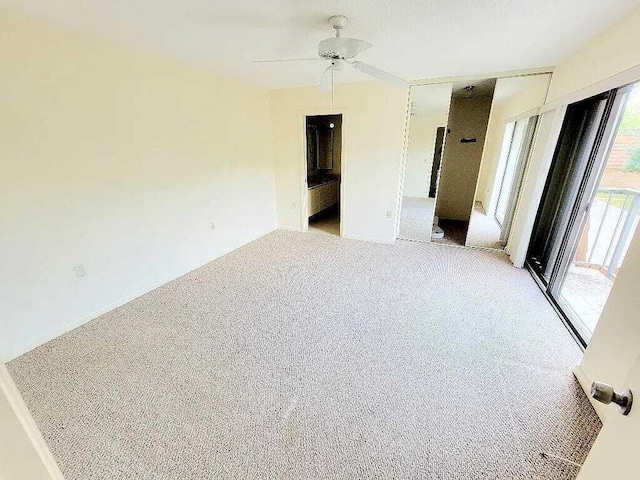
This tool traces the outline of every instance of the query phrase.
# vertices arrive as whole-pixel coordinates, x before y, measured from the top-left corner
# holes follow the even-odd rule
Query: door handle
[[[633,401],[633,395],[631,391],[627,389],[617,393],[612,386],[602,382],[593,381],[591,388],[591,397],[604,404],[608,404],[613,403],[618,405],[620,413],[623,415],[628,415],[631,410]]]

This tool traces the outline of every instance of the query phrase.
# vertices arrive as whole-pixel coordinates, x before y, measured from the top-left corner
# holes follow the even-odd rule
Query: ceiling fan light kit
[[[333,108],[334,73],[344,70],[346,64],[359,71],[372,77],[397,86],[406,88],[411,84],[399,77],[361,61],[349,61],[356,56],[372,47],[371,43],[357,38],[343,37],[340,32],[348,25],[349,21],[347,17],[340,15],[330,17],[329,22],[335,30],[335,36],[321,40],[318,45],[318,58],[270,60],[262,61],[256,63],[318,60],[327,60],[332,63],[323,72],[319,85],[319,89],[332,92],[332,110]]]

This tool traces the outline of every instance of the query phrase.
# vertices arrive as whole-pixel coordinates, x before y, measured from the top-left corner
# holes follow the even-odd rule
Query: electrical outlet
[[[85,268],[83,264],[78,264],[73,267],[75,274],[77,278],[82,278],[87,276],[87,273]]]
[[[386,213],[386,217],[387,219],[391,219],[392,217],[392,211],[387,211]]]
[[[296,202],[291,202],[291,209],[294,209],[295,210],[297,205]]]
[[[216,228],[216,226],[214,222],[211,222],[210,226],[211,230],[215,230]]]

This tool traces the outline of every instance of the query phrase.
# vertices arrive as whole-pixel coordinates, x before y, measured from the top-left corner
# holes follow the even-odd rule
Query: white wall
[[[638,41],[640,37],[640,8],[637,8],[622,20],[609,28],[588,42],[571,56],[563,61],[555,67],[548,95],[547,102],[551,102],[563,96],[574,92],[633,67],[640,65],[640,48],[638,48]]]
[[[551,75],[536,75],[526,77],[502,78],[497,80],[494,94],[494,98],[491,111],[476,191],[476,200],[481,201],[487,212],[493,211],[495,200],[495,183],[505,130],[506,122],[514,117],[544,105]],[[504,94],[509,96],[503,100]]]
[[[378,81],[356,82],[336,85],[334,113],[343,113],[342,150],[342,185],[341,200],[343,236],[382,242],[394,242],[395,215],[397,211],[399,172],[403,146],[408,90],[391,86]],[[304,177],[306,173],[305,164],[304,115],[331,113],[330,95],[312,87],[271,91],[271,104],[278,218],[281,227],[299,230],[304,228],[306,214]]]
[[[0,208],[2,267],[0,357],[6,361],[109,309],[193,269],[276,228],[274,179],[270,138],[270,116],[268,92],[244,83],[191,67],[167,59],[118,47],[87,35],[7,11],[0,11],[0,28],[6,41],[0,42],[0,61],[4,69],[0,79],[0,148],[2,201]],[[76,279],[73,266],[82,263],[89,276]]]
[[[490,112],[492,100],[491,94],[468,98],[452,96],[447,126],[449,131],[446,137],[436,201],[436,214],[441,218],[468,221],[471,214]],[[476,143],[460,143],[462,137],[470,137],[478,139]]]
[[[437,128],[446,125],[446,117],[443,121],[434,120],[427,115],[415,114],[410,120],[404,183],[403,196],[424,198],[428,197],[436,138]]]

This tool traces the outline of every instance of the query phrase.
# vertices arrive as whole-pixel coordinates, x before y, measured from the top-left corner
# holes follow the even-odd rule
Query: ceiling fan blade
[[[355,62],[350,62],[353,67],[360,71],[364,73],[380,80],[385,81],[400,87],[409,87],[410,83],[402,78],[398,77],[387,72],[360,61],[353,61]]]
[[[259,60],[252,62],[255,63],[270,63],[285,62],[306,61],[323,61],[326,59],[319,57],[314,57],[312,58],[302,58],[286,59],[264,60]]]
[[[332,74],[333,65],[331,65],[324,70],[321,80],[318,86],[320,90],[328,92],[331,91],[332,87],[332,77],[331,72]]]

